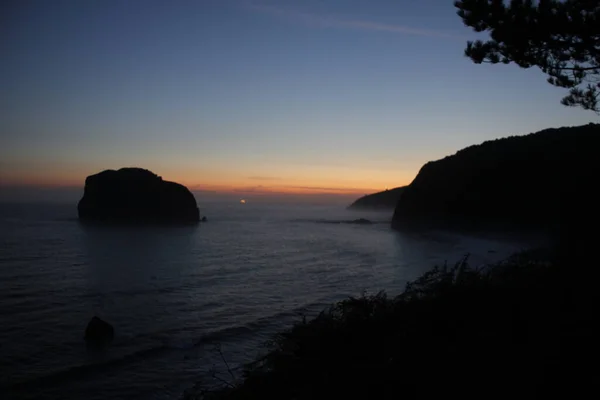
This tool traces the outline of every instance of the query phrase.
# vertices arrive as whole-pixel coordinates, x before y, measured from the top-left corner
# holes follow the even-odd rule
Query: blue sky
[[[274,192],[325,191],[352,194],[408,184],[424,162],[451,154],[463,147],[498,137],[528,133],[549,127],[584,124],[598,119],[594,113],[559,105],[565,91],[549,85],[538,69],[523,70],[513,65],[476,65],[462,55],[467,40],[482,37],[463,26],[450,0],[391,1],[341,0],[270,1],[266,0],[178,1],[83,1],[4,1],[0,18],[0,49],[4,57],[0,67],[0,185],[79,185],[87,175],[109,168],[137,165],[196,188],[220,191],[257,191]]]

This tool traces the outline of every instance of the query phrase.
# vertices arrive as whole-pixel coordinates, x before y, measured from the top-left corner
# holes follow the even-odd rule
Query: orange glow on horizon
[[[266,196],[271,195],[317,195],[321,194],[345,196],[359,196],[409,184],[417,172],[400,174],[393,171],[380,171],[353,169],[343,170],[332,168],[307,168],[294,174],[287,173],[280,176],[264,176],[253,174],[236,174],[226,171],[199,171],[194,174],[193,169],[180,170],[159,168],[147,168],[167,180],[181,183],[193,191],[206,191],[225,194],[254,195]],[[48,168],[35,170],[27,169],[8,171],[0,171],[0,186],[29,186],[59,188],[66,187],[83,187],[86,176],[103,170],[87,171],[83,168]]]

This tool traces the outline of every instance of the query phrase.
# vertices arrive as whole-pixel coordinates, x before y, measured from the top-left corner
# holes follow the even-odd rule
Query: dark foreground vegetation
[[[546,396],[572,398],[585,393],[597,383],[595,360],[594,284],[584,276],[571,274],[568,266],[544,254],[529,252],[516,255],[494,266],[475,268],[469,266],[467,257],[453,266],[437,267],[408,285],[401,295],[391,299],[383,293],[341,301],[312,320],[300,322],[292,328],[277,335],[270,344],[270,350],[265,356],[246,366],[243,376],[237,380],[232,377],[221,389],[197,390],[187,398],[212,399],[295,399],[402,398],[406,396],[459,398],[541,398]]]

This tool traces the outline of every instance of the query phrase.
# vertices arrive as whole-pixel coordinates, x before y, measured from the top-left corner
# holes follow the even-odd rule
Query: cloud
[[[237,193],[263,193],[270,192],[267,188],[261,185],[256,186],[242,187],[237,187],[232,189],[232,192]]]
[[[188,185],[188,188],[194,192],[210,194],[236,194],[271,195],[275,194],[296,195],[322,195],[326,194],[335,196],[362,195],[377,192],[382,190],[382,188],[369,188],[318,186],[305,185],[257,183],[256,185],[251,184],[245,185],[222,185],[204,184]],[[277,180],[282,179],[274,177]]]
[[[377,189],[351,188],[330,187],[314,186],[279,185],[275,186],[268,186],[258,185],[256,186],[236,187],[231,189],[232,192],[239,193],[269,194],[274,193],[300,194],[304,193],[309,194],[322,194],[326,193],[331,194],[359,194],[370,193],[378,191]]]
[[[274,6],[249,3],[249,8],[258,12],[275,16],[281,18],[292,19],[308,25],[320,27],[329,27],[386,32],[398,34],[404,34],[436,38],[465,40],[465,37],[435,30],[421,29],[395,24],[386,24],[363,20],[352,20],[321,16],[316,14],[307,13],[294,10],[286,9]]]
[[[250,180],[267,181],[272,181],[279,180],[283,179],[278,177],[262,176],[251,176],[246,178]]]
[[[365,189],[355,188],[324,187],[316,186],[285,186],[285,188],[294,189],[313,191],[321,191],[341,193],[350,193],[352,194],[357,193],[361,193],[365,191]],[[368,192],[372,189],[367,189]],[[375,191],[377,190],[372,190]]]

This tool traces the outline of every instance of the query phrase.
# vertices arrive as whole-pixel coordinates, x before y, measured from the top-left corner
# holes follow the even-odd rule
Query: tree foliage
[[[489,31],[491,37],[489,41],[469,41],[464,54],[476,63],[508,64],[513,62],[523,68],[538,67],[549,76],[547,81],[554,86],[569,89],[569,94],[560,101],[564,106],[577,106],[600,113],[599,97],[600,93],[600,0],[538,0],[511,0],[509,4],[502,0],[464,0],[455,2],[457,13],[463,20],[464,24],[477,32]]]

